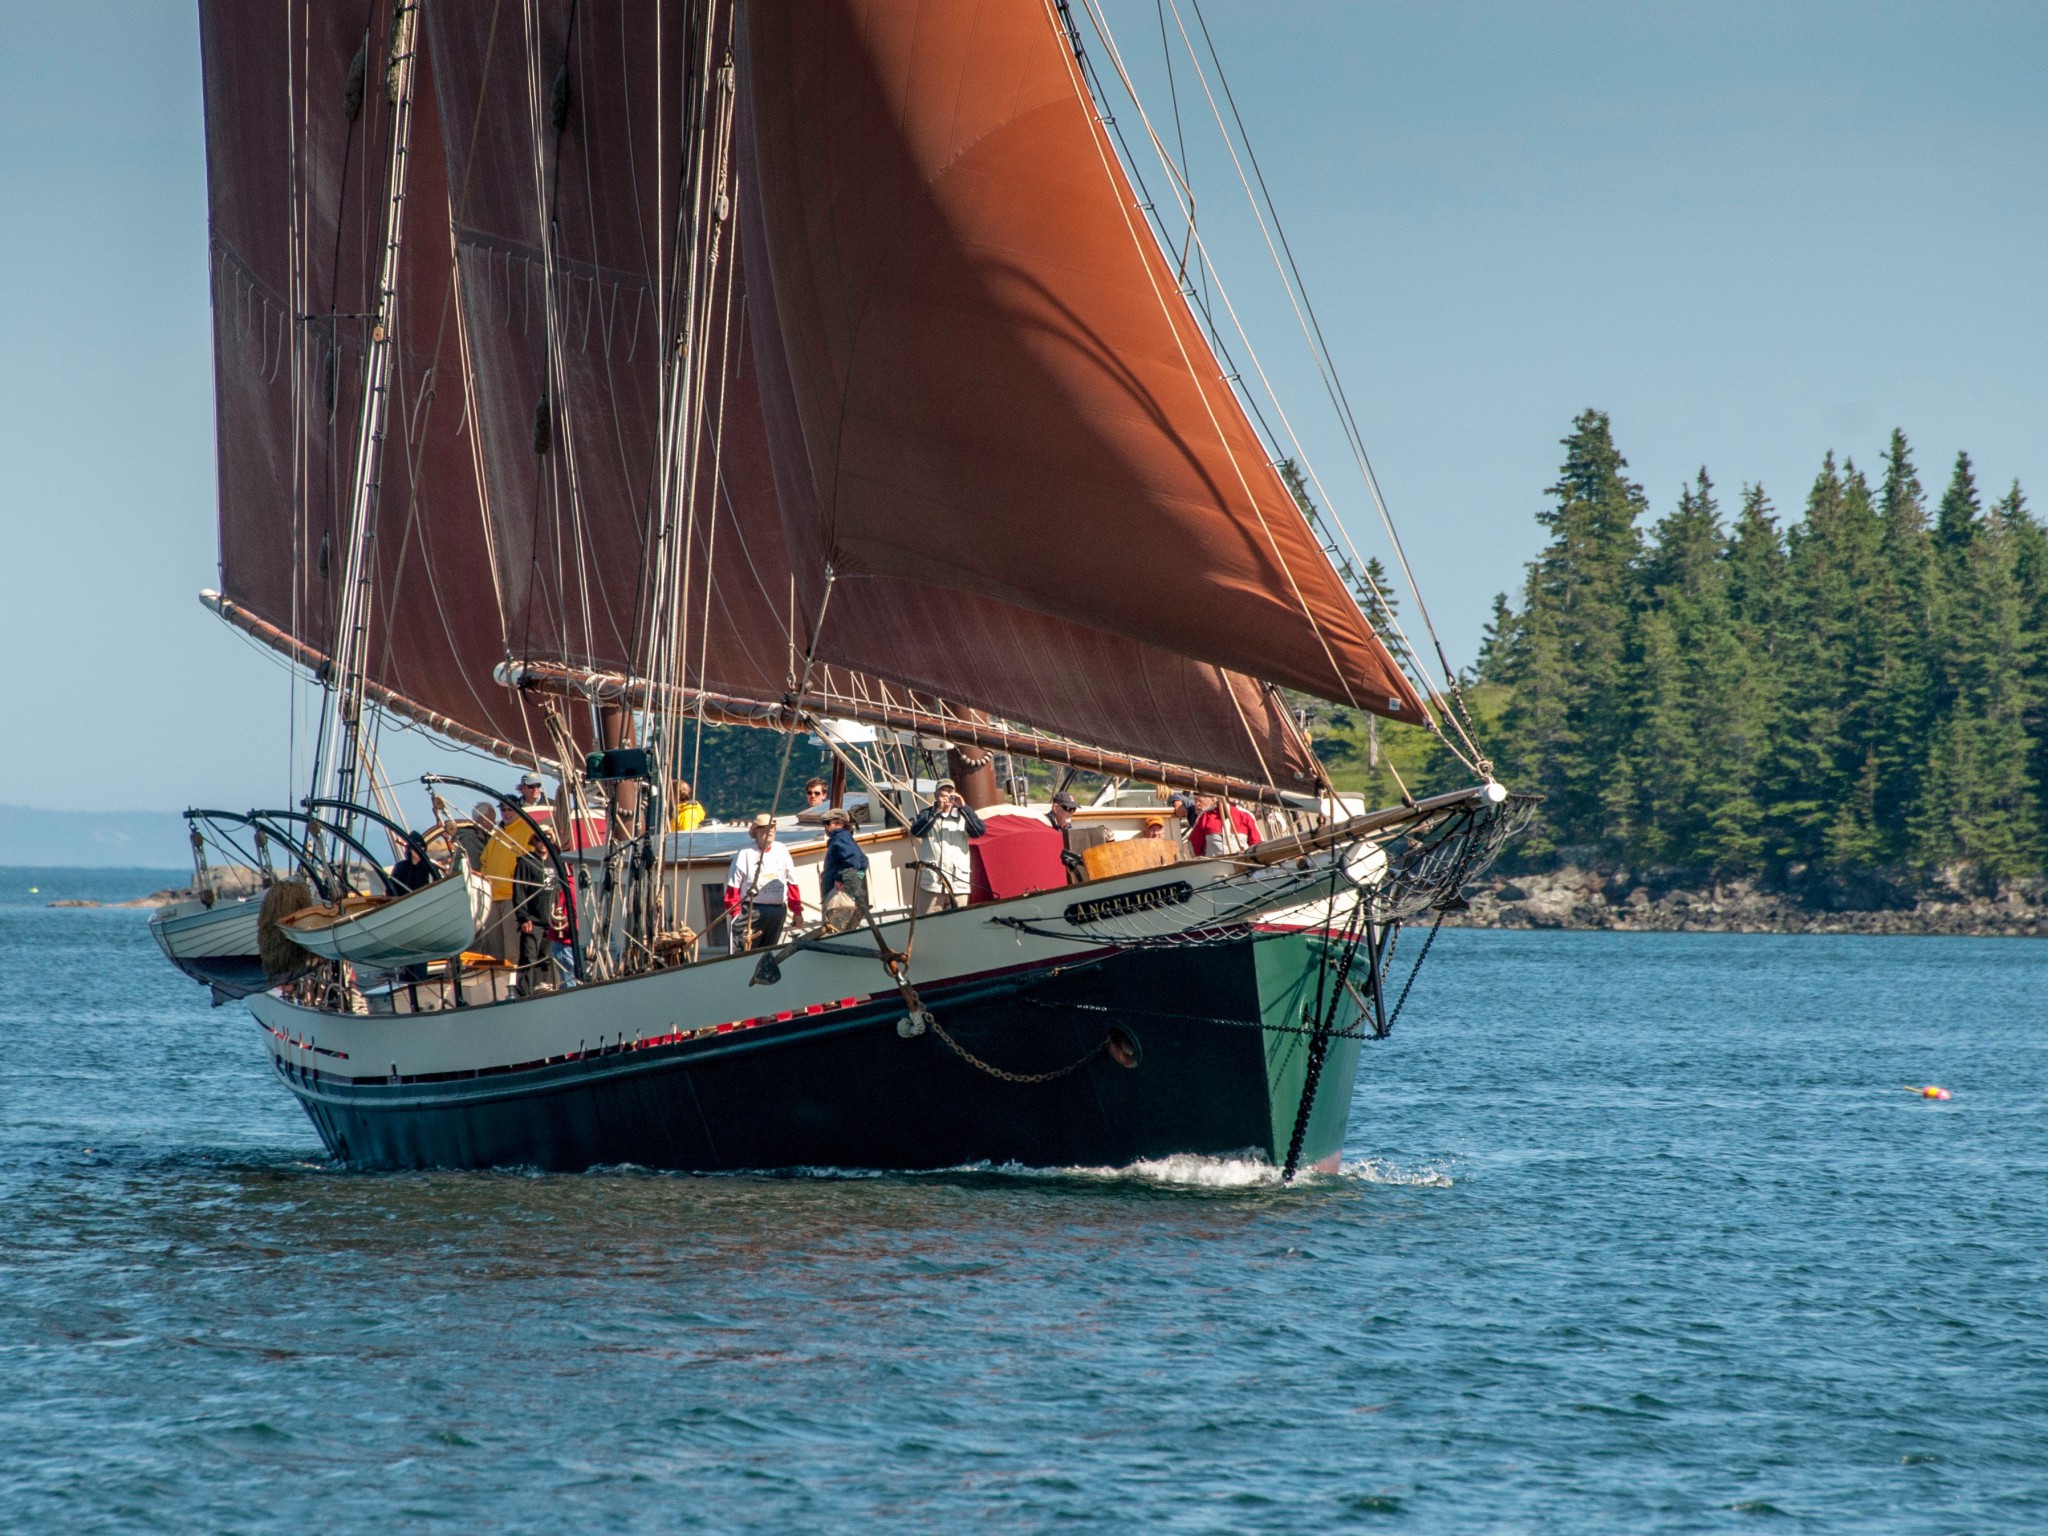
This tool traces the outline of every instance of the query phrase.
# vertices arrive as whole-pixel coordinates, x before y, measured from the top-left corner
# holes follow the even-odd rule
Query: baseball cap
[[[1078,808],[1078,803],[1072,795],[1065,791],[1059,791],[1052,796],[1051,802],[1054,806],[1071,810]]]

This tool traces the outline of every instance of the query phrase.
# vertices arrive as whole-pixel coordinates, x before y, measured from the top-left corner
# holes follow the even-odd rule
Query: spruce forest
[[[1795,520],[1781,518],[1761,486],[1742,486],[1730,510],[1704,469],[1661,517],[1629,478],[1605,413],[1589,410],[1576,419],[1540,522],[1548,537],[1515,603],[1498,597],[1469,691],[1501,780],[1546,796],[1535,832],[1515,851],[1518,866],[1618,864],[1765,878],[1822,869],[1956,877],[1986,885],[2042,873],[2048,837],[2048,533],[2029,512],[2018,484],[1989,500],[1960,454],[1937,500],[1924,485],[1903,432],[1894,431],[1874,474],[1827,455]],[[1364,787],[1375,778],[1357,717],[1325,710],[1317,743],[1339,778]],[[1411,786],[1457,778],[1415,730],[1388,746]]]

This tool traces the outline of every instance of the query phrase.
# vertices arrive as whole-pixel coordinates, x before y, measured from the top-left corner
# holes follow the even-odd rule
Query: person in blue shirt
[[[866,916],[868,901],[867,885],[869,860],[852,833],[849,815],[843,807],[834,807],[826,814],[827,842],[820,881],[823,913],[827,926],[836,931],[845,931]]]

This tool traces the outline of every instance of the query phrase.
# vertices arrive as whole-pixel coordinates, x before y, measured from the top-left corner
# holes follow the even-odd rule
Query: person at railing
[[[1062,837],[1061,859],[1069,884],[1084,882],[1087,876],[1085,863],[1080,854],[1073,848],[1071,830],[1078,804],[1074,796],[1062,789],[1053,795],[1046,819]]]
[[[843,932],[855,926],[867,912],[869,859],[852,832],[849,814],[844,807],[832,807],[826,815],[827,840],[821,875],[822,916],[829,932]]]
[[[692,786],[688,780],[676,779],[671,784],[671,810],[669,831],[674,832],[687,832],[695,830],[706,818],[706,808],[693,797]]]
[[[1255,818],[1243,808],[1204,793],[1196,798],[1196,817],[1189,834],[1189,847],[1197,857],[1241,854],[1261,842],[1262,836]]]
[[[829,798],[829,785],[825,779],[815,776],[808,779],[803,787],[806,811],[814,811],[824,806]]]
[[[554,982],[558,988],[570,986],[575,978],[575,953],[572,933],[575,917],[570,891],[559,888],[555,893],[548,930],[549,948],[554,970]]]
[[[407,832],[401,855],[390,871],[391,883],[399,893],[408,894],[423,888],[440,878],[441,872],[434,864],[429,854],[424,838],[417,832]]]
[[[470,871],[482,874],[484,852],[497,826],[497,804],[491,801],[479,801],[474,805],[472,818],[468,822],[455,826],[452,843],[463,853]]]
[[[545,857],[545,833],[521,852],[513,869],[512,884],[515,893],[513,907],[517,938],[518,995],[530,995],[548,983],[550,931],[555,903],[555,879],[551,862]]]
[[[724,907],[735,951],[776,945],[779,941],[786,921],[801,924],[801,901],[794,862],[787,849],[776,843],[774,817],[766,813],[756,815],[750,829],[751,844],[733,854],[724,891]]]
[[[490,880],[491,906],[480,948],[507,963],[516,962],[520,947],[520,933],[514,911],[517,894],[515,890],[515,869],[533,839],[533,829],[524,819],[506,808],[501,814],[502,824],[489,830],[479,863],[479,872]]]
[[[971,839],[982,836],[986,830],[984,823],[966,803],[951,780],[940,780],[936,786],[932,802],[911,821],[909,832],[920,839],[918,888],[915,900],[915,915],[952,910],[967,903],[972,885]]]

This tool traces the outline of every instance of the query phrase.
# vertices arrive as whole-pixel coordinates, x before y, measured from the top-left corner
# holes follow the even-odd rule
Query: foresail
[[[1095,113],[1053,6],[1016,0],[746,0],[740,53],[755,145],[747,196],[757,198],[776,313],[823,554],[841,578],[893,577],[1008,604],[1403,720],[1424,718],[1415,691],[1382,647],[1296,509],[1184,299]]]
[[[282,7],[260,0],[204,0],[201,11],[214,321],[221,574],[225,597],[314,655],[332,655],[362,389],[361,369],[379,237],[390,104],[383,88],[389,9],[373,10],[367,34],[358,12]],[[464,416],[447,226],[447,186],[431,68],[424,59],[417,79],[407,198],[415,213],[401,251],[395,376],[374,534],[376,571],[367,672],[378,693],[406,699],[426,714],[496,743],[547,742],[531,707],[490,679],[505,639],[487,592],[490,566]]]

